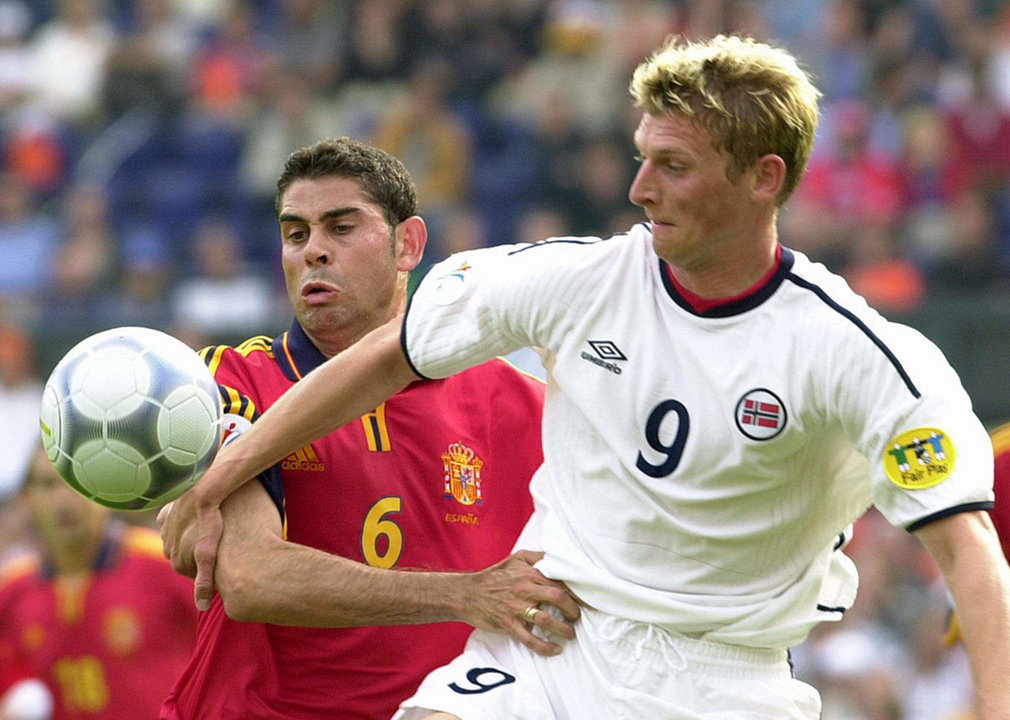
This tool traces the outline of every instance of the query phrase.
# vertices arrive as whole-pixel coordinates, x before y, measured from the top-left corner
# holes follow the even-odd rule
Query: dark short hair
[[[414,184],[403,163],[395,157],[373,146],[344,137],[336,139],[327,138],[289,154],[277,183],[277,195],[275,201],[275,210],[279,215],[282,196],[294,181],[305,179],[316,179],[329,176],[339,176],[355,180],[370,198],[382,208],[390,225],[394,226],[417,213],[417,196]]]

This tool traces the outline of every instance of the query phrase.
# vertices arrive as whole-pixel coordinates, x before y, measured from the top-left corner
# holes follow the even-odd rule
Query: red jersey
[[[282,482],[287,539],[377,567],[475,571],[506,558],[533,508],[527,482],[542,461],[540,426],[544,385],[498,359],[443,380],[415,382],[371,413],[300,449],[271,470]],[[190,720],[197,718],[387,719],[430,670],[457,656],[472,628],[460,623],[328,629],[287,627],[231,621],[218,598],[202,617],[195,656],[163,709],[163,718]],[[289,331],[276,339],[254,338],[235,348],[215,347],[202,351],[226,398],[226,431],[239,431],[299,379],[325,360],[296,322]]]
[[[1000,539],[1005,557],[1010,558],[1010,422],[994,430],[991,434],[995,454],[994,481],[995,504],[990,514]]]
[[[114,521],[110,525],[91,576],[72,584],[54,575],[53,568],[36,556],[16,560],[5,570],[0,587],[0,662],[11,662],[49,685],[55,700],[53,720],[133,720],[156,717],[159,707],[191,655],[195,643],[197,616],[192,599],[192,581],[175,573],[163,555],[159,534],[145,528],[128,528]]]

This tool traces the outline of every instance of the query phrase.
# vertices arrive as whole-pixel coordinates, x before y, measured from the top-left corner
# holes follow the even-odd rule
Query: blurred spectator
[[[813,53],[807,57],[827,104],[836,100],[859,98],[868,74],[868,63],[870,58],[867,20],[863,3],[858,0],[826,0],[822,6],[823,10],[819,20],[819,42]]]
[[[99,313],[103,325],[109,327],[136,325],[166,330],[171,322],[170,292],[175,268],[169,256],[165,241],[153,227],[136,227],[124,232],[119,260],[120,276],[114,291],[103,298]]]
[[[970,92],[949,109],[947,130],[950,141],[945,183],[951,190],[952,196],[973,188],[990,189],[999,186],[1005,187],[1010,180],[1010,108],[1002,107],[993,95],[987,59],[978,59],[970,65]]]
[[[21,0],[1,0],[0,5],[0,122],[4,119],[28,97],[30,89],[29,76],[32,67],[26,42],[32,19],[29,9]]]
[[[536,145],[536,154],[531,160],[536,166],[532,199],[539,202],[546,198],[566,216],[566,223],[573,223],[580,211],[580,162],[588,139],[577,120],[575,108],[569,99],[560,93],[555,93],[531,119]]]
[[[8,123],[8,131],[3,148],[5,168],[17,174],[32,190],[47,198],[61,189],[66,177],[67,169],[65,129],[50,116],[34,108],[26,107],[12,116]]]
[[[184,14],[182,0],[132,0],[131,38],[141,42],[156,59],[168,76],[173,93],[181,94],[188,76],[190,63],[198,42],[199,24]]]
[[[690,35],[686,26],[691,15],[686,4],[665,2],[665,0],[632,0],[618,4],[615,8],[616,16],[613,28],[608,34],[608,41],[614,62],[622,73],[628,78],[637,65],[671,34],[679,32]]]
[[[211,218],[200,223],[196,230],[192,248],[193,256],[193,271],[177,285],[172,301],[173,319],[175,324],[191,328],[202,334],[218,337],[245,337],[255,330],[261,331],[279,318],[279,303],[284,299],[264,276],[250,271],[245,259],[241,241],[230,224]]]
[[[105,63],[115,44],[116,36],[113,27],[102,14],[102,4],[91,0],[58,0],[56,16],[39,28],[31,44],[32,86],[35,96],[45,109],[61,119],[77,124],[84,124],[94,119],[98,110]]]
[[[81,182],[70,189],[63,205],[63,236],[54,261],[55,285],[46,297],[48,313],[54,326],[67,330],[73,327],[88,327],[101,320],[97,313],[101,301],[111,290],[115,275],[118,240],[108,218],[108,194],[100,185]]]
[[[0,329],[0,459],[0,502],[10,499],[19,488],[30,457],[39,441],[38,415],[42,397],[43,384],[37,370],[34,343],[30,335],[21,327],[11,324],[1,324]]]
[[[926,593],[920,600],[910,634],[908,663],[900,670],[903,720],[953,720],[970,716],[973,698],[970,689],[970,670],[966,653],[961,645],[950,648],[943,647],[943,639],[950,612],[948,602],[943,592]]]
[[[172,0],[135,0],[132,4],[130,30],[124,34],[109,56],[105,70],[102,109],[111,120],[132,109],[140,109],[156,115],[176,112],[185,92],[187,63],[197,44],[196,29],[185,21]]]
[[[583,130],[590,133],[604,133],[609,132],[613,117],[619,117],[628,78],[626,69],[618,67],[613,60],[615,50],[607,38],[613,27],[617,12],[615,4],[578,0],[562,0],[550,4],[545,26],[543,52],[501,85],[497,92],[497,103],[527,117],[536,117],[544,113],[544,104],[556,102],[559,96],[566,98],[574,109],[574,117]]]
[[[851,238],[851,260],[840,270],[853,290],[864,297],[874,308],[883,313],[909,313],[919,308],[926,294],[926,277],[919,266],[903,254],[895,237],[886,226],[869,224]]]
[[[52,259],[55,254],[58,240],[58,225],[39,209],[33,193],[18,176],[10,172],[5,172],[0,175],[0,306],[6,307],[9,312],[23,317],[29,315],[43,292],[51,288],[52,274]]]
[[[619,226],[614,223],[627,210],[632,208],[627,191],[633,177],[632,158],[636,153],[622,142],[605,137],[598,137],[590,140],[580,154],[576,205],[579,211],[569,219],[576,234],[585,235],[599,234],[606,236],[616,232],[627,230],[628,225]]]
[[[905,186],[900,166],[890,158],[872,150],[868,144],[869,116],[867,107],[861,102],[847,99],[825,108],[825,134],[819,151],[815,152],[791,202],[791,207],[783,215],[782,229],[787,243],[839,268],[850,261],[856,239],[863,233],[890,233],[895,230],[905,206]]]
[[[250,120],[241,158],[241,171],[245,187],[256,203],[273,217],[273,201],[276,194],[276,169],[278,162],[292,152],[328,136],[336,137],[345,134],[325,104],[298,75],[286,73],[274,73],[268,82],[261,107]],[[275,245],[275,238],[271,234],[271,246]]]
[[[274,42],[274,52],[277,64],[285,75],[298,79],[298,84],[304,86],[305,94],[320,94],[332,91],[342,75],[347,42],[346,31],[350,14],[350,3],[346,0],[281,0],[282,16]]]
[[[17,664],[47,685],[55,701],[53,720],[84,718],[119,720],[156,717],[162,701],[190,655],[196,638],[196,611],[192,603],[192,582],[174,572],[162,554],[159,536],[148,528],[128,527],[114,519],[111,512],[76,493],[62,480],[40,447],[34,451],[21,498],[30,510],[38,552],[9,564],[0,577],[0,664]]]
[[[943,253],[933,257],[927,271],[930,291],[963,294],[973,292],[1006,291],[1010,285],[1005,263],[999,254],[998,225],[994,203],[982,190],[963,193],[947,206],[946,241]]]
[[[573,234],[565,216],[553,204],[541,204],[530,207],[522,216],[519,222],[516,235],[516,242],[525,243],[534,243],[548,238],[569,236]]]
[[[993,29],[991,45],[991,72],[990,77],[993,84],[993,93],[1003,111],[1010,111],[1010,7],[1004,3],[999,3],[992,25]]]
[[[811,655],[807,657],[809,675],[802,675],[803,679],[812,682],[819,690],[822,700],[822,720],[907,720],[902,713],[900,697],[902,692],[895,668],[902,660],[894,655],[894,647],[888,647],[889,640],[873,633],[869,628],[855,627],[848,622],[839,625],[825,626],[823,630],[813,633],[808,643],[811,647]]]
[[[479,2],[459,0],[433,0],[411,4],[405,23],[412,30],[405,38],[408,55],[414,58],[438,57],[448,63],[454,70],[448,96],[453,102],[473,108],[483,95],[503,77],[524,65],[531,56],[529,46],[539,38],[544,17],[543,2]]]
[[[228,5],[228,10],[219,26],[214,27],[209,39],[198,53],[193,66],[194,92],[197,107],[218,117],[244,115],[252,110],[254,97],[263,90],[270,62],[266,38],[257,30],[254,6],[247,0],[236,0]]]
[[[427,216],[443,215],[451,208],[465,200],[472,153],[471,142],[466,127],[447,104],[447,95],[453,70],[445,60],[430,58],[417,64],[411,74],[401,102],[391,107],[388,113],[378,119],[372,142],[378,147],[401,159],[416,183],[419,203]]]
[[[433,261],[451,254],[477,248],[485,247],[493,244],[488,241],[483,223],[477,214],[467,209],[458,209],[447,216],[442,224],[443,228],[438,248],[440,252],[432,258]]]
[[[908,206],[904,220],[904,245],[927,269],[937,260],[948,254],[951,243],[951,202],[954,195],[946,180],[945,171],[950,145],[945,118],[935,108],[924,106],[908,112],[904,116],[901,163],[906,180]]]
[[[405,2],[385,0],[360,0],[352,5],[352,12],[345,78],[349,80],[362,80],[370,82],[379,82],[403,77],[409,65],[405,44],[403,40],[405,29],[404,20],[407,7]]]

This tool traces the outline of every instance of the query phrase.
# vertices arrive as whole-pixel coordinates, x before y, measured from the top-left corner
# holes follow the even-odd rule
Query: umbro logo
[[[281,469],[287,471],[304,471],[321,472],[325,470],[325,466],[319,459],[311,445],[307,445],[284,459],[281,463]]]
[[[616,364],[616,361],[625,361],[628,359],[613,341],[597,341],[591,340],[587,343],[593,351],[593,354],[583,350],[580,355],[582,359],[590,362],[618,375],[622,373],[621,367]]]

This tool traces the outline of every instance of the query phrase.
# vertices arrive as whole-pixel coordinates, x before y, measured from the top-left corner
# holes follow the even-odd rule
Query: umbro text
[[[599,366],[615,374],[619,375],[623,372],[620,367],[613,363],[605,361],[588,353],[589,352],[582,351],[580,355],[581,358]]]

